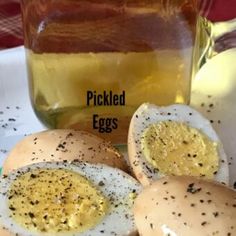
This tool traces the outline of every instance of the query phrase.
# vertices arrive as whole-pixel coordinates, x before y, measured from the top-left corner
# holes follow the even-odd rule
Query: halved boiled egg
[[[140,191],[140,185],[137,181],[127,174],[120,170],[100,164],[93,164],[78,162],[70,164],[66,162],[44,162],[27,166],[12,172],[7,176],[2,176],[0,184],[0,224],[2,228],[1,236],[10,235],[29,236],[48,235],[52,236],[63,235],[73,236],[126,235],[136,235],[136,228],[133,217],[132,210],[134,198]]]
[[[178,104],[165,107],[160,107],[150,104],[142,104],[135,113],[132,118],[129,130],[128,141],[128,151],[130,164],[137,179],[144,185],[148,185],[153,181],[165,176],[174,175],[178,176],[183,175],[200,177],[208,179],[213,179],[228,184],[229,178],[228,164],[226,156],[219,138],[208,120],[195,110],[187,105],[182,105]]]

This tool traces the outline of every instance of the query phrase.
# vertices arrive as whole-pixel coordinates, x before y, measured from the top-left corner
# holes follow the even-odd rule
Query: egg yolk
[[[11,212],[11,217],[22,226],[32,231],[53,233],[60,232],[84,232],[99,223],[106,214],[109,208],[109,201],[84,177],[78,173],[63,169],[36,169],[23,174],[14,181],[11,186],[8,194],[9,204],[9,208]]]
[[[184,123],[172,121],[163,121],[156,124],[153,124],[144,131],[141,142],[143,153],[148,162],[162,174],[167,175],[187,175],[204,177],[208,179],[213,179],[219,167],[219,158],[217,150],[217,143],[212,141],[204,134],[200,130],[190,127]]]

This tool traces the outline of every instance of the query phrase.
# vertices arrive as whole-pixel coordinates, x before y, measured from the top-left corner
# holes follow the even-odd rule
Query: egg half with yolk
[[[153,181],[165,176],[193,176],[208,179],[213,179],[228,184],[229,178],[228,164],[226,156],[219,138],[208,120],[195,110],[187,105],[182,105],[178,104],[165,107],[160,107],[150,104],[143,104],[138,109],[133,116],[130,125],[128,139],[128,151],[130,164],[137,179],[144,185],[148,185]]]
[[[140,184],[130,176],[120,170],[100,164],[93,164],[78,162],[70,164],[61,162],[45,162],[30,165],[12,172],[7,176],[2,176],[0,184],[0,224],[2,228],[7,234],[1,233],[1,236],[10,235],[28,236],[45,235],[51,236],[58,235],[84,236],[95,235],[135,235],[136,231],[132,211],[133,202],[136,195],[140,190]]]

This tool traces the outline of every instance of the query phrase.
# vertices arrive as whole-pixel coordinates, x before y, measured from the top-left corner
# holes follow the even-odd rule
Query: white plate
[[[0,168],[8,151],[25,135],[45,129],[40,123],[34,114],[30,104],[26,72],[25,60],[25,56],[23,47],[20,47],[8,50],[0,51]]]
[[[215,57],[205,65],[198,74],[193,83],[192,100],[191,105],[204,114],[209,119],[214,121],[213,125],[220,137],[224,145],[230,164],[230,182],[232,187],[236,180],[236,117],[236,69],[235,65],[236,57],[236,49],[231,49]],[[7,153],[11,147],[25,135],[45,129],[42,124],[38,121],[31,108],[28,91],[26,71],[24,51],[23,47],[13,49],[0,52],[0,166],[1,166]]]

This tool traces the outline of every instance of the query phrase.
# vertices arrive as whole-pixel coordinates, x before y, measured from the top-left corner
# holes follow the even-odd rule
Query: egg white
[[[124,236],[132,235],[136,235],[136,227],[134,223],[133,212],[132,214],[133,201],[130,197],[130,193],[134,192],[139,193],[141,189],[140,184],[134,179],[123,171],[100,164],[91,164],[83,162],[68,163],[56,162],[44,162],[30,165],[13,172],[6,177],[2,177],[0,181],[0,225],[7,229],[13,234],[16,234],[20,236],[38,236],[43,234],[31,232],[18,224],[10,217],[10,211],[7,202],[7,193],[13,181],[20,175],[30,170],[41,168],[56,169],[61,168],[79,173],[80,174],[90,180],[95,187],[108,199],[112,197],[112,201],[110,201],[110,207],[109,211],[99,224],[85,232],[79,233],[64,233],[66,232],[51,234],[53,233],[42,233],[46,236],[92,236],[107,235],[105,236],[120,235]],[[102,186],[98,186],[101,181],[105,184]],[[115,207],[116,204],[119,207]]]
[[[128,151],[130,164],[134,173],[139,180],[143,185],[149,185],[153,181],[157,180],[164,176],[164,175],[154,169],[152,165],[147,161],[142,150],[141,145],[141,138],[144,132],[151,124],[155,124],[162,121],[171,121],[182,122],[186,124],[191,127],[195,128],[199,130],[209,137],[210,140],[218,143],[219,169],[217,173],[214,177],[216,181],[224,183],[228,185],[229,183],[229,172],[227,158],[225,153],[221,142],[218,136],[212,127],[210,122],[198,112],[192,108],[186,105],[176,104],[165,107],[161,107],[151,104],[145,103],[139,107],[132,117],[129,129],[128,140]]]

